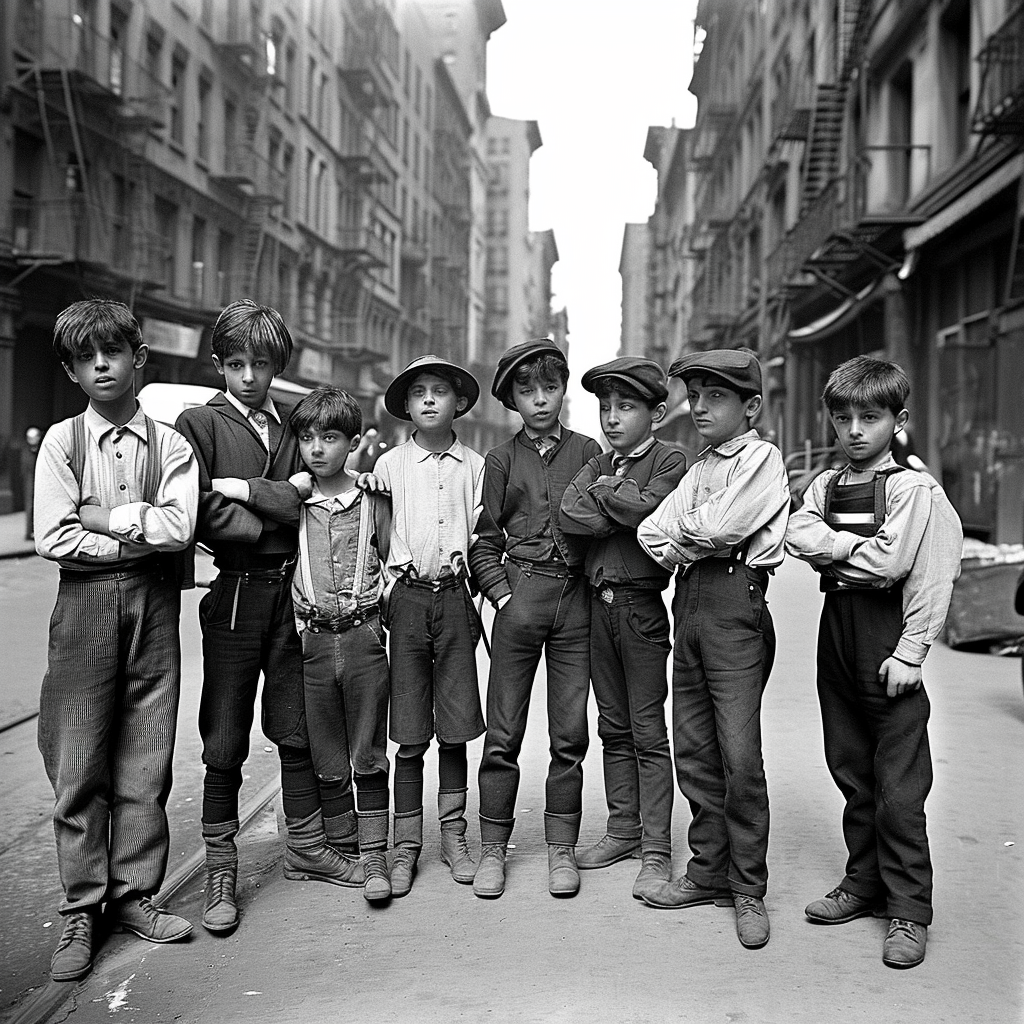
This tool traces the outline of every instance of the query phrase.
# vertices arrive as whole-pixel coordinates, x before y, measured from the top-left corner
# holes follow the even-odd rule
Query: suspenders
[[[151,418],[145,415],[146,437],[146,454],[142,494],[142,500],[149,504],[155,503],[160,477],[160,466],[155,449],[156,443],[156,428]],[[81,413],[72,419],[72,449],[69,465],[80,489],[84,476],[87,435],[85,427],[85,414]]]

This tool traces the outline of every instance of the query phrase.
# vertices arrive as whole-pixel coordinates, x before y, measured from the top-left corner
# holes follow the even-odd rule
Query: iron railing
[[[1024,3],[1018,5],[997,30],[986,41],[977,57],[981,67],[979,95],[973,118],[973,131],[983,134],[1024,134]]]

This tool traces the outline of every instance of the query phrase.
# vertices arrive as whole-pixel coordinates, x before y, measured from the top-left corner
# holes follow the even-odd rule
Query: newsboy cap
[[[510,392],[514,371],[521,363],[538,355],[553,355],[567,365],[566,356],[551,339],[540,339],[515,346],[506,351],[499,359],[490,392],[508,409],[516,408],[510,397]]]
[[[669,375],[686,380],[703,373],[713,374],[723,379],[739,391],[762,394],[762,376],[760,364],[755,354],[747,348],[737,349],[719,349],[690,353],[673,362],[669,370]]]
[[[661,366],[655,361],[637,357],[621,357],[587,370],[581,378],[581,384],[587,391],[595,392],[599,379],[608,378],[624,383],[647,400],[659,403],[667,399],[668,391],[665,373]]]
[[[390,414],[399,419],[410,421],[411,417],[406,408],[407,394],[409,388],[416,378],[423,374],[435,373],[447,379],[451,379],[457,395],[467,399],[466,407],[455,413],[456,418],[463,415],[473,407],[479,398],[479,385],[475,377],[462,367],[434,354],[428,354],[414,360],[394,378],[385,392],[384,401],[385,407]]]

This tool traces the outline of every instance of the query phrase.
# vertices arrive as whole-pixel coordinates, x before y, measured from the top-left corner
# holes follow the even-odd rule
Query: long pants
[[[698,561],[678,582],[673,604],[676,631],[673,664],[673,719],[678,786],[690,804],[692,819],[688,836],[692,854],[686,873],[695,884],[763,898],[766,891],[769,805],[762,755],[760,716],[762,696],[774,658],[776,636],[765,598],[768,573],[718,557]]]
[[[171,786],[171,769],[180,683],[179,617],[181,592],[158,572],[129,570],[77,580],[62,571],[50,627],[47,671],[41,687],[38,744],[55,795],[54,824],[58,864],[64,895],[59,908],[62,914],[98,906],[101,902],[131,894],[151,895],[160,889],[167,863],[169,834],[165,808]]]
[[[605,791],[608,810],[607,834],[624,839],[642,838],[642,851],[670,854],[674,779],[665,715],[668,688],[665,668],[671,647],[668,616],[660,591],[634,587],[618,586],[600,588],[591,594],[591,673],[598,710],[598,733],[602,742]]]
[[[481,830],[483,843],[507,842],[512,832],[520,774],[518,759],[525,735],[531,691],[541,654],[545,653],[547,673],[547,709],[550,757],[546,786],[545,830],[547,842],[573,846],[578,838],[582,806],[583,762],[588,744],[587,704],[590,672],[589,655],[590,602],[588,582],[580,576],[558,578],[525,571],[509,562],[507,568],[514,594],[495,617],[487,698],[487,730],[479,773]]]
[[[849,855],[842,888],[864,898],[887,897],[887,915],[929,925],[932,919],[932,875],[924,805],[933,779],[927,728],[931,705],[923,688],[890,699],[878,677],[879,667],[897,646],[903,627],[902,593],[897,589],[889,592],[851,591],[826,594],[819,631],[817,669],[826,763],[846,801],[842,827]]]
[[[302,633],[305,704],[313,763],[318,779],[327,782],[342,782],[344,790],[351,790],[352,770],[361,775],[388,771],[387,730],[389,675],[383,632],[375,613],[360,625],[336,634],[324,629],[318,632],[307,629]]]
[[[294,620],[290,576],[275,580],[247,579],[222,571],[200,603],[199,614],[203,637],[203,682],[199,712],[199,728],[203,743],[203,762],[224,771],[241,765],[246,760],[260,674],[265,675],[262,696],[262,725],[265,735],[275,743],[302,749],[308,748],[302,673],[302,652]]]

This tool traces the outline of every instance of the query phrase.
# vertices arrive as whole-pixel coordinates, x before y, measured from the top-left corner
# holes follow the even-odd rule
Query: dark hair
[[[287,366],[292,354],[293,342],[289,331],[279,313],[270,306],[260,305],[250,299],[241,299],[231,303],[222,310],[213,329],[212,340],[212,351],[221,361],[233,353],[244,352],[264,354],[274,361],[275,372],[280,372]]]
[[[569,376],[568,364],[562,356],[548,352],[544,352],[518,363],[513,373],[509,393],[514,385],[525,385],[535,380],[547,383],[561,383],[564,388],[567,384]]]
[[[53,348],[63,364],[70,366],[76,357],[84,357],[92,352],[94,344],[109,341],[126,344],[136,353],[143,343],[140,326],[127,305],[121,302],[107,299],[88,299],[72,303],[57,316],[54,328]]]
[[[622,380],[611,377],[601,377],[594,383],[594,394],[600,399],[609,398],[613,392],[626,399],[642,403],[650,409],[654,409],[661,404],[661,400],[644,396],[638,390]]]
[[[691,380],[700,380],[704,386],[714,386],[728,390],[738,395],[741,401],[745,403],[751,399],[760,396],[762,392],[746,389],[741,389],[727,379],[712,371],[697,370],[682,378],[687,386]]]
[[[824,403],[830,414],[849,406],[867,407],[874,404],[887,408],[896,416],[903,410],[910,392],[910,383],[905,371],[896,363],[861,355],[846,361],[834,369],[827,380],[822,397]]]
[[[362,415],[359,405],[349,393],[335,386],[325,385],[314,389],[296,405],[289,419],[290,428],[297,437],[302,431],[315,428],[321,430],[335,429],[350,439],[361,433]]]

